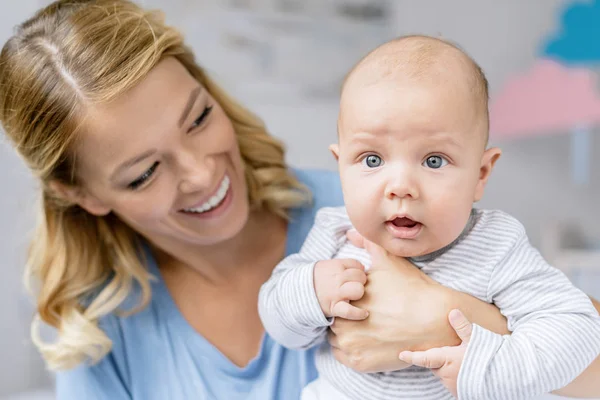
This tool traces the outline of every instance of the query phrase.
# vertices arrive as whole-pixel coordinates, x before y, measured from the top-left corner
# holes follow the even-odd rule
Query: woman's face
[[[243,166],[233,125],[221,107],[175,58],[167,58],[161,62],[133,89],[109,104],[93,108],[84,122],[80,141],[75,151],[77,176],[82,185],[78,203],[89,212],[98,215],[113,212],[134,229],[154,243],[185,242],[197,245],[212,245],[234,237],[243,227],[248,219],[249,207]]]

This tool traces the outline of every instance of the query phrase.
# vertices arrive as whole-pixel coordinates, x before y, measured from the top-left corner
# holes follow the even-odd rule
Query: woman
[[[315,376],[312,352],[289,351],[275,344],[264,332],[257,313],[257,291],[283,256],[298,250],[319,207],[342,204],[338,178],[332,173],[288,170],[282,147],[255,116],[232,100],[199,67],[177,31],[165,25],[159,15],[148,13],[126,0],[62,0],[46,7],[19,28],[0,53],[0,120],[11,142],[41,182],[42,206],[38,229],[28,258],[28,273],[35,284],[39,319],[58,330],[55,342],[42,341],[34,323],[34,339],[50,368],[61,371],[57,379],[57,399],[154,399],[221,398],[294,399]],[[342,358],[357,368],[385,369],[397,361],[397,350],[416,345],[431,346],[454,343],[456,338],[445,319],[451,308],[461,308],[475,322],[499,332],[507,328],[497,309],[432,282],[415,268],[406,268],[404,272],[370,284],[373,292],[393,291],[399,306],[390,311],[373,296],[365,297],[366,306],[372,313],[366,324],[339,328],[334,341]],[[410,282],[402,292],[397,289],[402,282]],[[395,312],[393,321],[385,317],[389,311]]]

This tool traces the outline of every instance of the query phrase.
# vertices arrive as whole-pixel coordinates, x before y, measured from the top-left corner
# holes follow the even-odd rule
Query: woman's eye
[[[363,159],[363,162],[366,167],[371,168],[376,168],[382,165],[383,164],[383,160],[379,156],[375,155],[369,155]]]
[[[202,125],[203,121],[204,122],[211,112],[213,108],[213,106],[206,106],[201,114],[193,123],[189,130],[190,131]]]
[[[448,160],[447,159],[443,157],[438,155],[433,155],[435,156],[430,156],[423,162],[423,166],[434,169],[438,169],[448,164]]]
[[[159,164],[159,162],[155,162],[153,165],[140,176],[136,179],[130,183],[129,183],[127,187],[132,190],[135,190],[142,186],[154,173]]]

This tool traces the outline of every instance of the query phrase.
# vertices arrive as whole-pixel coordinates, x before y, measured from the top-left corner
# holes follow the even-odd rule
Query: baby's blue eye
[[[434,169],[438,169],[448,164],[448,162],[444,157],[436,155],[432,156],[430,156],[424,161],[423,165],[430,168]]]
[[[379,156],[375,155],[370,155],[366,157],[365,156],[364,161],[365,165],[369,168],[376,168],[382,165],[383,164],[383,160]]]

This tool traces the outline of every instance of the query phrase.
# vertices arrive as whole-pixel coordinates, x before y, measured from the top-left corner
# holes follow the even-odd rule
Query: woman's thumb
[[[351,229],[346,232],[346,236],[347,238],[351,243],[353,245],[360,248],[365,248],[364,239],[355,229]]]
[[[468,343],[470,339],[472,332],[473,326],[471,322],[466,318],[462,312],[456,309],[450,311],[448,318],[451,325],[463,343]]]

